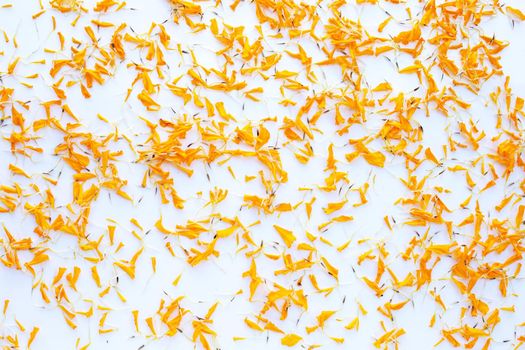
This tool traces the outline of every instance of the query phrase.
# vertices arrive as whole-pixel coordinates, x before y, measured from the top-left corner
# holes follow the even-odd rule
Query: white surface
[[[290,289],[303,272],[274,277],[273,272],[282,267],[282,262],[261,257],[257,259],[258,273],[267,280],[259,287],[253,302],[248,302],[249,280],[241,275],[250,267],[250,260],[238,248],[234,236],[217,241],[219,255],[193,268],[187,264],[182,248],[190,249],[197,244],[184,238],[166,237],[155,229],[155,222],[162,216],[165,228],[204,218],[214,211],[228,217],[238,216],[244,226],[261,219],[261,224],[250,229],[256,243],[264,242],[266,253],[282,253],[284,245],[271,225],[278,224],[294,231],[299,241],[305,241],[304,230],[317,234],[317,226],[328,219],[321,209],[327,203],[344,199],[336,193],[297,191],[298,187],[313,187],[324,182],[327,147],[332,141],[339,160],[352,150],[347,141],[349,136],[335,137],[332,111],[318,123],[326,134],[317,134],[313,144],[315,155],[305,166],[293,157],[294,146],[283,147],[280,157],[290,180],[276,192],[275,202],[296,202],[318,197],[310,221],[302,208],[290,213],[266,215],[254,209],[240,209],[244,193],[264,195],[264,189],[258,179],[246,184],[243,175],[255,175],[266,167],[252,159],[234,158],[221,167],[196,161],[192,178],[174,168],[170,169],[179,195],[187,200],[184,211],[162,204],[152,185],[144,190],[140,185],[146,166],[132,163],[137,157],[122,139],[108,148],[125,151],[116,163],[120,176],[128,181],[125,191],[135,199],[131,203],[103,189],[92,207],[88,227],[91,240],[106,234],[107,218],[118,221],[116,237],[126,245],[116,254],[105,238],[101,246],[105,259],[97,265],[103,286],[112,285],[115,289],[102,299],[90,273],[91,264],[83,258],[94,254],[81,251],[75,237],[55,232],[51,233],[49,261],[36,267],[37,277],[50,285],[58,267],[82,267],[77,293],[68,288],[68,295],[79,312],[95,306],[93,318],[76,317],[77,330],[68,327],[55,303],[45,305],[29,273],[0,267],[0,301],[11,300],[7,316],[0,321],[0,330],[4,335],[16,329],[15,318],[28,328],[41,327],[32,349],[73,349],[78,337],[81,346],[90,343],[89,349],[136,349],[145,344],[145,349],[192,349],[190,316],[181,325],[184,335],[154,339],[142,319],[155,315],[160,299],[170,300],[184,295],[182,305],[194,315],[203,317],[215,301],[219,302],[211,327],[219,336],[207,338],[212,347],[223,349],[281,349],[279,333],[254,332],[243,323],[245,316],[253,321],[274,281]],[[386,214],[401,222],[409,218],[407,209],[393,204],[396,199],[409,194],[399,180],[406,172],[402,158],[387,154],[387,166],[383,169],[371,166],[360,157],[349,164],[344,161],[338,164],[356,188],[369,180],[368,205],[356,208],[349,205],[341,213],[355,217],[352,222],[333,225],[322,235],[338,246],[351,239],[353,243],[342,253],[318,241],[314,243],[320,256],[324,256],[339,269],[339,285],[317,264],[313,269],[321,287],[337,286],[328,297],[315,293],[305,275],[303,287],[308,296],[309,310],[305,313],[292,306],[287,320],[281,323],[273,310],[267,316],[286,333],[296,333],[304,337],[302,345],[319,344],[326,348],[370,349],[375,338],[382,334],[378,321],[383,320],[388,327],[403,327],[407,333],[399,339],[399,349],[431,349],[440,338],[439,329],[460,326],[458,314],[465,301],[448,279],[451,262],[445,259],[435,268],[432,285],[410,295],[411,303],[395,313],[395,322],[389,322],[375,310],[391,298],[395,303],[406,299],[390,290],[379,301],[359,278],[375,276],[376,262],[368,261],[357,267],[357,256],[383,241],[391,254],[385,262],[402,276],[415,269],[398,256],[418,228],[396,225],[395,233],[389,232],[382,219]],[[209,33],[192,34],[186,25],[175,26],[171,20],[169,4],[164,0],[128,1],[127,9],[115,14],[100,15],[91,13],[82,16],[75,27],[69,26],[75,16],[50,10],[35,21],[30,17],[39,10],[38,1],[13,1],[14,8],[0,10],[0,26],[11,38],[15,33],[20,47],[1,44],[0,71],[16,56],[22,57],[14,77],[2,77],[2,83],[15,88],[16,99],[31,101],[31,112],[23,112],[28,122],[45,116],[40,102],[57,98],[49,87],[55,80],[48,75],[51,60],[68,57],[70,41],[64,53],[46,54],[44,48],[59,49],[57,36],[51,31],[51,14],[57,18],[57,27],[66,37],[89,41],[83,29],[94,18],[129,25],[125,32],[146,33],[152,23],[165,23],[174,47],[193,48],[200,64],[221,69],[223,61],[212,53],[222,47]],[[84,100],[77,86],[67,90],[67,103],[82,121],[81,129],[102,137],[115,130],[132,138],[136,145],[145,141],[149,131],[138,117],[142,116],[156,123],[159,119],[176,120],[184,114],[192,116],[197,110],[191,102],[185,105],[164,87],[155,98],[163,106],[159,113],[148,112],[134,96],[142,89],[139,82],[127,103],[123,101],[137,72],[125,66],[130,62],[138,62],[146,53],[126,42],[126,61],[117,64],[113,77],[91,89],[92,98]],[[52,176],[62,179],[54,190],[57,208],[53,214],[71,215],[64,206],[72,200],[72,170],[52,153],[63,137],[57,132],[46,129],[37,133],[43,138],[36,142],[45,152],[30,159],[11,155],[8,142],[1,140],[0,177],[6,186],[16,181],[26,188],[31,181],[37,183],[43,192],[50,185],[38,175],[53,168]],[[268,117],[294,117],[307,94],[287,92],[287,97],[299,103],[292,108],[279,105],[280,96],[277,83],[254,76],[250,78],[238,76],[252,87],[262,86],[261,103],[251,102],[237,92],[224,94],[196,88],[215,102],[224,101],[227,110],[239,120],[227,130]],[[484,102],[494,86],[503,84],[501,78],[496,78],[478,95],[464,94],[472,109],[446,117],[434,112],[428,118],[419,110],[414,118],[425,130],[422,143],[441,155],[440,147],[447,139],[446,127],[457,129],[457,121],[473,117],[491,138],[495,121],[493,106],[485,107]],[[522,64],[525,57],[525,23],[511,23],[505,15],[482,23],[486,35],[508,40],[511,44],[502,54],[503,71],[510,76],[514,94],[525,93]],[[493,349],[509,349],[516,342],[514,326],[524,321],[525,301],[510,293],[519,293],[525,286],[521,278],[509,284],[509,298],[499,297],[497,282],[480,282],[475,289],[492,307],[516,305],[516,313],[501,312],[502,321],[493,334]],[[417,175],[431,174],[426,187],[437,185],[449,188],[453,192],[442,197],[454,212],[448,217],[458,223],[469,214],[458,207],[469,194],[461,174],[444,172],[427,162],[417,170]],[[362,72],[371,87],[387,79],[397,90],[409,91],[419,85],[414,75],[399,75],[395,67],[381,57],[362,59]],[[206,2],[203,19],[222,18],[227,24],[246,26],[244,34],[252,40],[258,36],[251,2],[241,2],[234,15],[227,5],[214,9]],[[17,237],[39,238],[33,233],[34,219],[20,206],[15,214],[0,214],[0,221]],[[366,28],[375,28],[386,16],[378,7],[349,5],[344,8],[350,18],[359,18]],[[523,172],[517,171],[508,181],[476,196],[485,212],[499,202],[512,183],[523,180]],[[167,82],[184,73],[193,65],[188,54],[182,59],[175,49],[164,54],[170,70],[164,68]],[[296,43],[302,42],[315,60],[322,59],[321,53],[306,38],[293,41],[266,39],[267,50],[297,52]],[[314,68],[319,80],[314,89],[342,88],[340,72],[332,66]],[[120,259],[129,259],[142,246],[144,251],[139,260],[136,277],[133,281],[112,263]],[[307,335],[303,327],[315,325],[317,314],[323,310],[338,310],[323,330]],[[366,127],[351,127],[350,139],[378,131],[380,115],[371,112]],[[229,189],[228,199],[216,207],[203,207],[214,187]],[[100,305],[113,308],[106,320],[106,328],[116,328],[113,333],[98,335],[98,322],[103,313],[95,308]],[[367,316],[360,316],[359,332],[345,330],[344,326],[359,314],[357,300],[370,312]],[[135,217],[149,233],[140,242],[130,233],[134,228],[129,219]],[[34,176],[32,180],[11,176],[7,168],[8,163],[15,164]],[[477,156],[474,151],[458,152],[460,159],[447,161],[445,165],[465,164]],[[439,290],[449,309],[444,313],[428,293],[432,289]],[[302,70],[296,61],[283,54],[279,69]],[[37,72],[42,75],[31,81],[35,87],[29,90],[20,85],[21,77]],[[134,331],[131,310],[141,311],[140,335]],[[96,34],[101,38],[100,45],[107,45],[113,30],[101,28]],[[275,124],[269,144],[283,145],[283,137]],[[406,16],[401,6],[385,5],[400,20]],[[201,142],[196,131],[191,130],[184,145]],[[442,316],[433,330],[427,326],[434,312]],[[493,143],[482,142],[479,153],[493,152]],[[65,121],[74,121],[54,106],[53,115]],[[441,226],[434,242],[447,241],[446,233]],[[164,246],[166,241],[172,242],[177,256],[173,258]],[[8,136],[13,128],[9,123],[0,129],[1,136]],[[41,58],[49,61],[39,69],[29,63]],[[358,193],[350,190],[347,197],[352,204],[358,201]],[[110,119],[112,126],[97,120],[97,112]],[[157,257],[157,272],[153,274],[149,258]],[[35,203],[40,201],[38,193],[22,200]],[[480,173],[473,173],[474,182],[487,182]],[[114,290],[122,291],[128,302],[120,302]],[[510,209],[492,215],[512,218]],[[336,344],[330,337],[345,337],[345,344]],[[294,259],[308,256],[303,252],[293,250]],[[405,56],[399,56],[399,66],[410,64]],[[233,179],[226,168],[230,164],[238,179]],[[201,236],[203,241],[211,240],[214,231]],[[176,288],[171,284],[180,273],[182,278]],[[414,9],[422,6],[416,1],[409,1]],[[370,144],[371,149],[381,149],[378,142]],[[178,85],[191,84],[185,76]],[[241,341],[232,341],[234,336],[247,337]],[[364,238],[370,239],[366,244],[357,243]],[[160,324],[156,323],[158,335],[162,333]],[[212,230],[225,227],[214,223]],[[447,349],[449,344],[443,343],[438,348]],[[471,235],[470,225],[463,234]],[[241,288],[244,294],[233,297]],[[79,73],[71,70],[72,78]]]

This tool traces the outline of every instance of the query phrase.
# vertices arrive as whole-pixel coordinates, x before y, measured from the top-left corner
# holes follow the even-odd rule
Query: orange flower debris
[[[2,307],[0,341],[1,349],[159,349],[345,348],[410,349],[420,348],[517,349],[525,345],[524,257],[525,217],[525,89],[522,68],[525,7],[519,1],[483,0],[252,0],[42,0],[12,1],[0,1],[0,152],[0,298]]]

